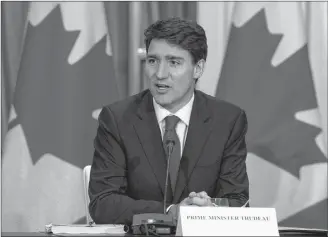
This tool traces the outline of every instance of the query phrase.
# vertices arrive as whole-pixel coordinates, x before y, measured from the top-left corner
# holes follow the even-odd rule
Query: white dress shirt
[[[154,108],[159,126],[161,131],[162,139],[163,140],[164,133],[165,129],[165,118],[168,116],[174,115],[178,117],[179,117],[180,121],[178,123],[176,127],[176,131],[180,142],[181,151],[180,158],[182,157],[184,147],[187,136],[190,118],[194,99],[194,93],[193,95],[189,102],[179,110],[175,113],[172,113],[164,108],[156,102],[154,98],[153,97],[153,102]]]

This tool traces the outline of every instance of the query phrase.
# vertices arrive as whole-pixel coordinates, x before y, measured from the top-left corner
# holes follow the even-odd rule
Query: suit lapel
[[[210,112],[207,106],[206,100],[200,92],[195,91],[195,100],[193,106],[188,130],[187,137],[184,149],[180,164],[176,186],[173,199],[173,203],[177,203],[179,201],[182,194],[186,186],[195,166],[200,158],[203,148],[211,131],[211,121]]]
[[[137,115],[134,124],[134,128],[151,167],[159,184],[161,191],[164,196],[165,181],[166,173],[166,159],[165,154],[162,143],[161,135],[153,105],[152,97],[149,91],[142,99],[136,114]]]

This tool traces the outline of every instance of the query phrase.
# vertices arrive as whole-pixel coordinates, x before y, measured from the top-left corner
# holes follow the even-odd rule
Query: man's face
[[[148,80],[150,90],[156,102],[168,110],[174,113],[186,104],[187,104],[192,96],[195,86],[195,66],[193,63],[192,58],[189,52],[183,49],[178,46],[172,45],[161,39],[153,39],[150,44],[147,55],[145,70],[145,75]]]

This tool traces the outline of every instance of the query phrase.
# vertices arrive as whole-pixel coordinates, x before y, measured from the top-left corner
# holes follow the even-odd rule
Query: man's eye
[[[177,66],[181,64],[179,61],[175,60],[170,60],[169,62],[171,66]]]
[[[148,58],[150,59],[147,59],[147,63],[152,65],[156,63],[156,60],[152,58]]]

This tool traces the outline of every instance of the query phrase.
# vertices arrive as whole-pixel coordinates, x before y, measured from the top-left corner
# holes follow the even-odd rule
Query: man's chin
[[[160,106],[165,107],[171,104],[172,102],[170,98],[167,97],[169,96],[161,95],[155,95],[154,98],[157,104],[162,105]]]

